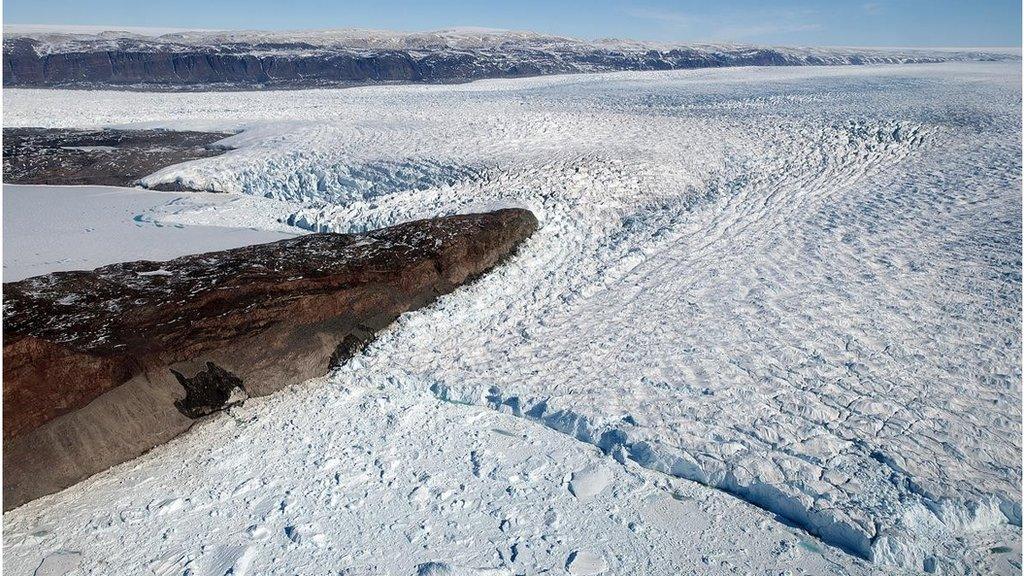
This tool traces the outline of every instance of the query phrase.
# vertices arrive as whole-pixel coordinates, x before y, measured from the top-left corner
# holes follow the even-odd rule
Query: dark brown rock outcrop
[[[141,178],[167,166],[201,158],[222,155],[228,148],[214,144],[232,134],[185,131],[153,130],[83,130],[32,128],[4,128],[3,133],[3,182],[9,184],[89,185],[132,186]],[[156,188],[167,190],[183,191],[187,189],[179,185],[168,184]]]
[[[381,328],[405,311],[420,307],[495,266],[536,229],[537,221],[528,210],[511,209],[482,214],[454,216],[411,222],[359,235],[314,234],[284,241],[157,262],[142,261],[106,266],[90,272],[60,272],[4,284],[4,433],[3,484],[5,510],[68,486],[92,474],[129,459],[187,430],[194,420],[247,397],[263,395],[327,372],[329,365],[347,361]]]

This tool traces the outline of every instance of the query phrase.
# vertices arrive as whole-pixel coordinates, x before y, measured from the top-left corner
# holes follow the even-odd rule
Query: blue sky
[[[974,2],[947,0],[868,0],[864,1],[786,0],[768,3],[751,0],[724,1],[522,0],[482,0],[477,2],[396,0],[368,1],[334,0],[5,0],[4,24],[71,24],[168,27],[256,29],[290,29],[347,27],[422,30],[459,26],[478,26],[529,30],[587,38],[611,37],[657,40],[702,41],[718,40],[767,44],[889,46],[1021,46],[1021,0],[982,0]]]

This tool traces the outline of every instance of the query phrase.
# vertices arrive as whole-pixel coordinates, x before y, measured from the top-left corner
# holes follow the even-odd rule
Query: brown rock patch
[[[420,307],[494,267],[536,229],[537,221],[529,210],[513,209],[411,222],[362,234],[314,234],[277,242],[157,262],[141,261],[106,266],[90,272],[60,272],[4,284],[4,510],[63,488],[112,465],[130,459],[188,429],[194,419],[216,411],[242,397],[263,395],[325,373],[330,365],[346,361],[402,312]]]

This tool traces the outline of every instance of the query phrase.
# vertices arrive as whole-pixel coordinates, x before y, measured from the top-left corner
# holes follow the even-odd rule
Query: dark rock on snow
[[[262,245],[184,257],[165,262],[140,261],[106,266],[90,272],[60,272],[4,284],[3,399],[3,493],[5,510],[66,487],[94,473],[134,457],[188,429],[196,419],[251,396],[260,396],[325,373],[330,365],[345,362],[402,312],[421,307],[495,266],[536,229],[537,221],[528,210],[509,209],[488,213],[421,220],[361,234],[315,234]]]
[[[223,154],[228,148],[214,144],[232,134],[162,130],[79,130],[32,128],[4,128],[3,133],[3,182],[10,184],[90,185],[132,186],[139,179],[164,167],[191,160]],[[179,186],[170,185],[159,189],[185,191]]]

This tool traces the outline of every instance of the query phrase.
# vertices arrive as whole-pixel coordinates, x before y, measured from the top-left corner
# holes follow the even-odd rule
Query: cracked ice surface
[[[794,567],[807,574],[868,574],[870,567],[774,521],[768,514],[700,486],[657,474],[636,465],[621,466],[596,449],[538,424],[488,409],[443,402],[428,394],[371,388],[370,380],[358,378],[348,387],[314,381],[244,404],[133,461],[111,469],[61,493],[36,500],[4,516],[5,569],[14,574],[67,574],[243,575],[271,574],[417,575],[435,574],[490,575],[565,573],[662,574],[778,573]],[[585,498],[573,493],[570,484],[582,474],[602,479]]]
[[[533,420],[597,446],[618,459],[719,488],[802,526],[832,545],[882,564],[960,572],[992,570],[990,550],[977,543],[1003,537],[1020,549],[1020,98],[1020,69],[1007,63],[840,68],[740,69],[561,77],[471,84],[274,93],[156,95],[92,92],[67,115],[48,114],[69,96],[67,92],[5,91],[7,125],[99,125],[121,123],[189,128],[246,129],[228,141],[239,150],[163,170],[146,179],[308,203],[289,217],[302,228],[346,231],[376,227],[411,218],[509,205],[528,206],[543,226],[510,264],[424,310],[405,316],[357,361],[332,376],[337,384],[359,381],[486,406]],[[592,565],[590,551],[580,551],[578,567]]]

